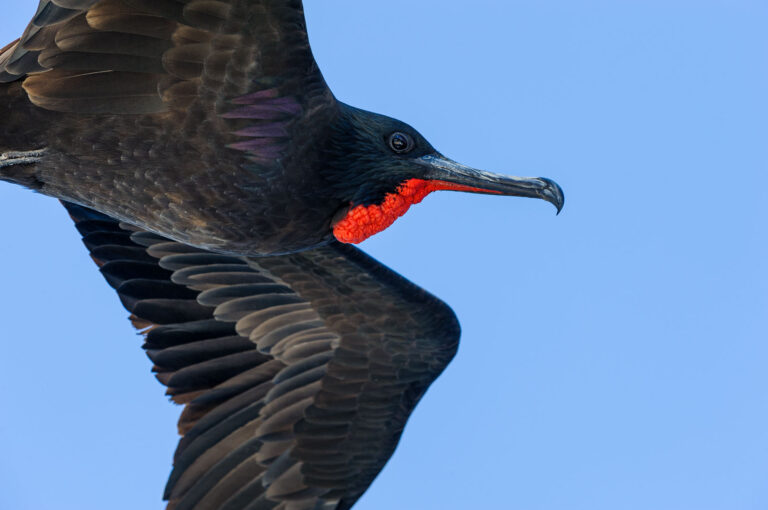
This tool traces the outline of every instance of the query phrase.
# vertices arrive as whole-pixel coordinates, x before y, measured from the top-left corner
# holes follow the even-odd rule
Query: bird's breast
[[[278,164],[256,166],[241,154],[214,139],[200,140],[170,136],[166,133],[128,126],[100,125],[92,129],[79,126],[77,136],[70,137],[64,133],[49,139],[50,146],[44,161],[35,169],[36,177],[42,184],[42,193],[92,208],[125,222],[175,240],[214,251],[256,256],[298,251],[316,246],[331,239],[331,219],[340,206],[316,198],[317,186],[309,179],[291,179],[291,175],[307,175],[311,169],[293,168],[288,172]]]

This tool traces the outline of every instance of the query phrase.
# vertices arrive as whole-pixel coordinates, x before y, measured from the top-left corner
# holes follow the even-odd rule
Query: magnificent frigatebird
[[[454,355],[460,332],[451,308],[351,246],[384,229],[431,191],[444,189],[545,199],[561,209],[564,195],[549,179],[508,177],[472,169],[445,158],[408,124],[339,103],[328,89],[310,52],[301,1],[213,0],[44,0],[21,38],[0,51],[0,102],[5,112],[0,133],[0,177],[62,200],[107,282],[116,289],[134,324],[146,335],[145,349],[173,400],[186,406],[179,421],[180,441],[165,496],[173,509],[348,509],[361,496],[392,453],[412,408]]]

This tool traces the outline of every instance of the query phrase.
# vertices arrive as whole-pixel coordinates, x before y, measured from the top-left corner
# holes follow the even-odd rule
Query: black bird
[[[147,353],[173,401],[186,405],[179,422],[180,440],[165,495],[171,509],[227,509],[344,510],[352,507],[392,454],[411,410],[456,352],[459,322],[448,306],[349,245],[381,231],[430,192],[442,189],[541,198],[562,208],[563,192],[551,179],[501,176],[469,168],[443,157],[416,130],[399,121],[337,102],[322,78],[310,49],[300,0],[43,0],[23,36],[0,51],[0,178],[61,199],[105,278],[117,291],[135,326],[145,333]]]

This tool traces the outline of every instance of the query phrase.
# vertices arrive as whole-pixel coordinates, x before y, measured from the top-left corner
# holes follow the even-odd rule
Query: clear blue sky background
[[[605,510],[768,509],[768,246],[766,231],[768,195],[768,2],[755,0],[687,1],[501,1],[391,0],[380,2],[307,0],[308,24],[317,59],[337,97],[354,105],[396,116],[415,125],[447,156],[488,170],[554,178],[566,189],[566,208],[558,218],[548,203],[446,192],[431,196],[387,231],[362,245],[371,254],[450,303],[463,322],[460,353],[415,411],[396,454],[356,510],[399,509]],[[0,183],[0,262],[2,266],[0,365],[0,508],[17,510],[158,509],[176,439],[177,408],[167,403],[119,302],[93,266],[62,208],[53,200]],[[0,26],[2,44],[18,37],[34,10],[33,2],[4,2]]]

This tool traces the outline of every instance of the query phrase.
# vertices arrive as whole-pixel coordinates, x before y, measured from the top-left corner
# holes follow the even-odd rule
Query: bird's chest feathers
[[[401,184],[394,192],[386,194],[384,200],[379,204],[352,206],[341,219],[333,225],[333,234],[340,242],[357,244],[389,227],[413,205],[419,203],[431,192],[440,190],[473,191],[484,191],[479,189],[438,180],[409,179]]]

